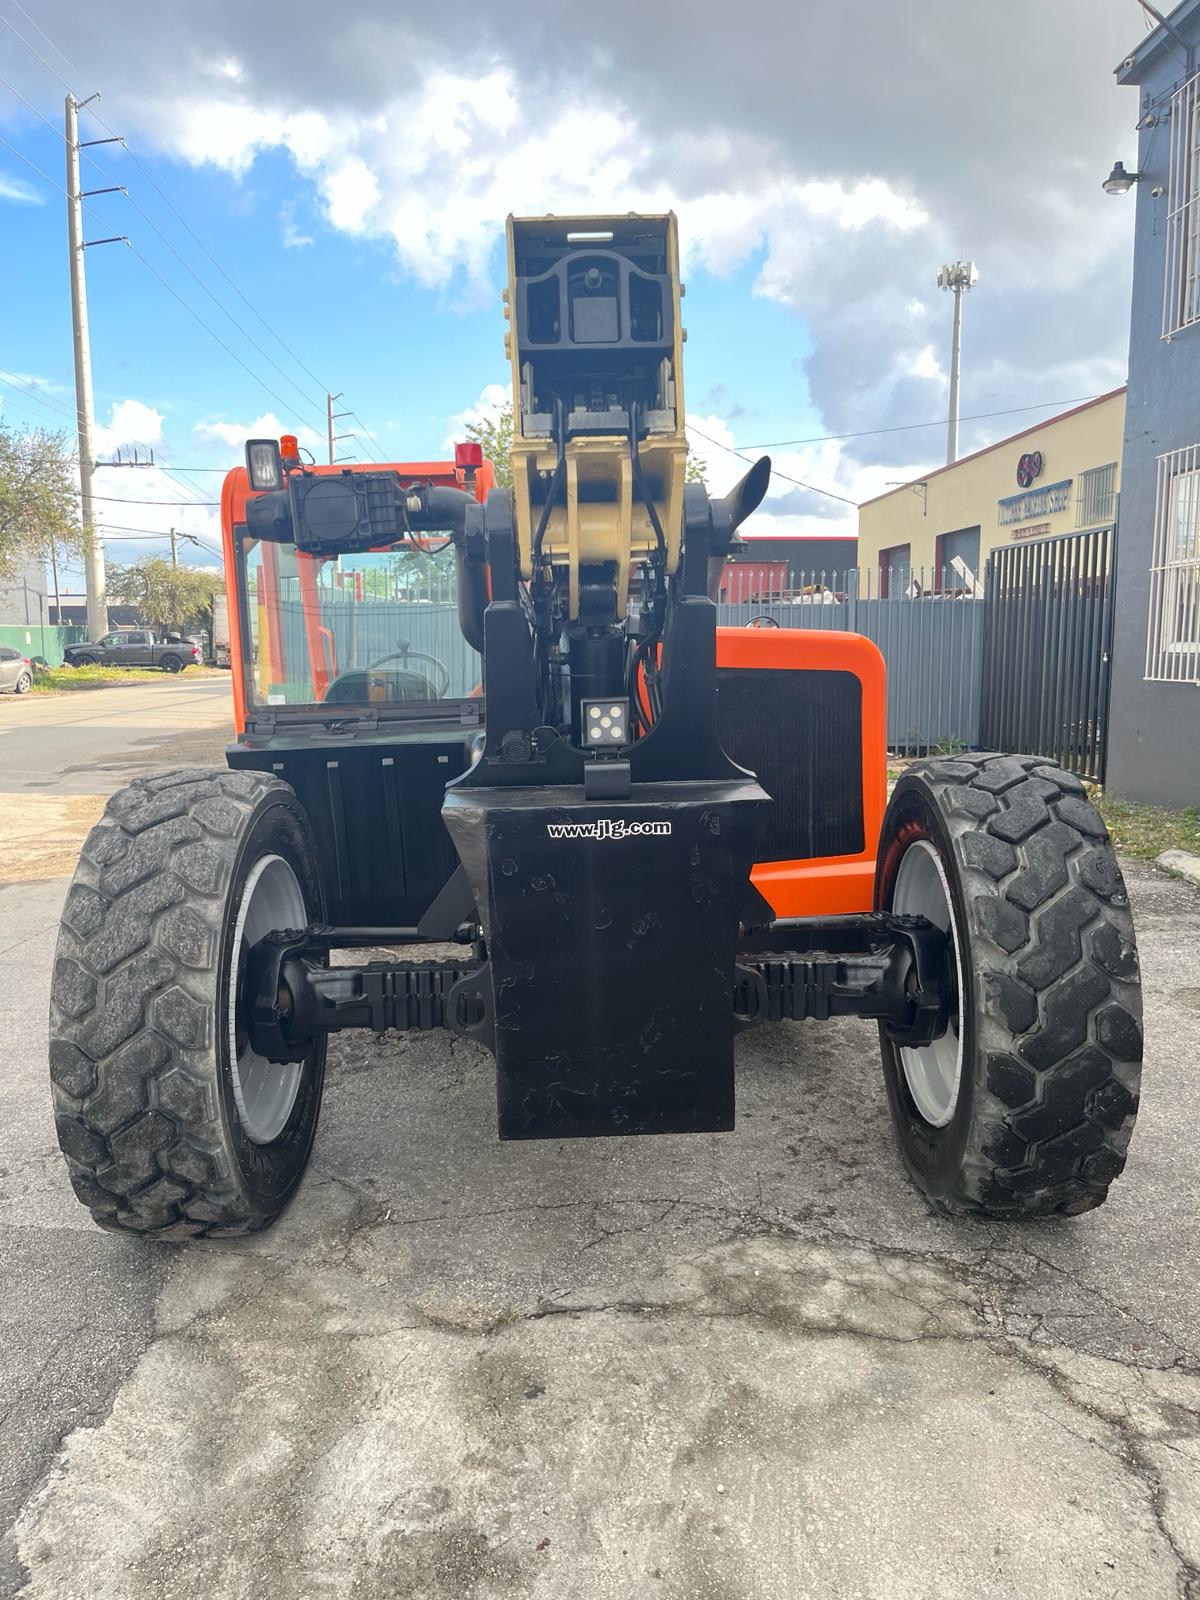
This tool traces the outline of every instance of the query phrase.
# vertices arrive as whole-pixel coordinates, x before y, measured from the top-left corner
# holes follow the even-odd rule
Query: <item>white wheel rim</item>
[[[950,1024],[943,1036],[924,1046],[898,1048],[908,1090],[921,1117],[933,1127],[944,1127],[952,1120],[958,1103],[962,1072],[963,1050],[961,1035],[961,960],[960,939],[945,872],[939,855],[928,841],[920,838],[908,846],[898,868],[892,898],[892,910],[897,914],[921,916],[953,937],[956,995]]]
[[[241,999],[239,975],[244,951],[271,931],[306,927],[308,920],[303,893],[292,867],[282,857],[272,854],[259,858],[245,882],[235,926],[230,973],[228,1040],[234,1096],[245,1135],[255,1144],[270,1144],[283,1130],[295,1104],[302,1070],[302,1063],[271,1063],[238,1037],[238,1015]]]

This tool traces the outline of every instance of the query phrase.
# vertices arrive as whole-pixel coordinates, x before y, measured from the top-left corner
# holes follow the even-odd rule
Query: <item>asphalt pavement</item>
[[[894,1156],[871,1030],[859,1023],[785,1025],[739,1042],[739,1129],[724,1136],[498,1145],[492,1070],[480,1048],[441,1037],[336,1040],[313,1168],[279,1227],[249,1244],[162,1247],[97,1232],[70,1192],[53,1139],[44,1062],[45,999],[62,881],[0,888],[4,1124],[0,1128],[0,1254],[7,1282],[0,1319],[0,1505],[0,1594],[76,1600],[338,1597],[669,1596],[673,1600],[795,1600],[795,1596],[1170,1597],[1194,1593],[1200,1566],[1200,1247],[1195,1226],[1200,894],[1138,865],[1132,871],[1150,1004],[1145,1099],[1128,1171],[1105,1209],[1077,1220],[1003,1227],[937,1220],[905,1181]]]
[[[493,1068],[481,1048],[440,1036],[335,1038],[313,1166],[279,1226],[251,1241],[169,1247],[99,1233],[72,1195],[54,1142],[45,1064],[46,993],[64,879],[0,886],[0,1259],[0,1591],[29,1600],[308,1600],[663,1597],[667,1600],[904,1600],[1194,1596],[1200,1593],[1200,1245],[1196,1225],[1200,1036],[1200,892],[1138,862],[1127,864],[1146,980],[1147,1052],[1143,1105],[1128,1168],[1105,1208],[1077,1219],[1004,1226],[937,1219],[903,1177],[893,1147],[873,1031],[859,1022],[783,1024],[738,1040],[738,1130],[715,1136],[497,1144]]]
[[[185,671],[178,676],[55,695],[0,696],[0,792],[68,795],[109,794],[138,773],[172,765],[201,765],[224,761],[224,746],[232,736],[232,703],[229,675],[198,678]]]

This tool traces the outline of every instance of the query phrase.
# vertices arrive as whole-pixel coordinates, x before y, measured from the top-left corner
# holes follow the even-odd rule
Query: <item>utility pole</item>
[[[327,393],[326,400],[327,424],[327,442],[328,464],[333,465],[337,461],[336,445],[341,440],[353,437],[353,433],[335,433],[336,421],[352,415],[349,411],[334,411],[335,403],[343,397],[343,392],[335,395]]]
[[[172,526],[169,530],[169,534],[171,553],[171,563],[173,567],[178,568],[177,542],[176,529]]]
[[[55,542],[52,540],[50,546],[50,560],[52,572],[56,617],[56,626],[63,627],[63,621],[60,595]]]
[[[946,464],[953,464],[958,458],[959,396],[961,357],[962,299],[964,291],[974,286],[979,277],[973,261],[958,261],[939,268],[937,276],[938,287],[953,292],[954,300]]]
[[[92,482],[94,468],[93,437],[93,398],[85,280],[82,205],[79,162],[78,117],[79,104],[72,93],[66,96],[66,145],[68,225],[81,508],[83,532],[88,638],[99,639],[109,630],[103,545],[95,530]]]
[[[83,199],[89,194],[108,191],[81,191],[80,183],[78,112],[98,95],[80,103],[68,92],[65,103],[65,128],[69,261],[71,289],[78,448],[88,630],[89,638],[98,639],[109,630],[103,545],[95,527],[92,482],[95,465],[93,439],[94,413],[84,259],[84,250],[94,244],[129,241],[115,238],[85,242],[83,235]],[[85,142],[86,145],[121,141],[115,138]]]

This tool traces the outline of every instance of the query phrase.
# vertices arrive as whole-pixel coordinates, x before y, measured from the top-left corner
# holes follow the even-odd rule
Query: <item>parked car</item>
[[[202,652],[199,644],[178,634],[168,633],[161,636],[151,629],[126,629],[107,634],[102,639],[69,645],[64,650],[64,664],[70,666],[105,665],[139,667],[157,667],[168,673],[178,673],[188,666],[202,663]]]
[[[26,693],[32,687],[33,677],[33,667],[31,661],[14,648],[0,646],[0,692]]]

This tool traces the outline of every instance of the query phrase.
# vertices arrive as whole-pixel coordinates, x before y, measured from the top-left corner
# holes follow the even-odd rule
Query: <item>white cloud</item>
[[[505,407],[511,403],[511,389],[505,385],[495,383],[484,386],[475,403],[452,415],[447,420],[447,430],[442,443],[443,450],[449,455],[455,444],[466,439],[468,426],[495,422]]]
[[[321,189],[329,222],[334,227],[353,234],[366,232],[368,217],[379,201],[381,192],[375,175],[360,156],[355,155],[342,158],[321,180]]]
[[[314,238],[301,232],[296,222],[296,208],[294,202],[286,202],[279,213],[282,227],[282,240],[286,249],[302,249],[314,244]]]
[[[24,179],[0,171],[0,200],[6,200],[20,204],[44,205],[45,201],[44,195]]]
[[[111,454],[119,448],[137,446],[147,451],[161,444],[163,437],[163,415],[153,407],[133,398],[114,402],[110,410],[109,423],[98,423],[94,430],[94,446],[98,456]]]
[[[934,379],[942,381],[945,375],[931,345],[925,345],[907,363],[908,372],[917,377]]]
[[[311,427],[281,421],[274,412],[266,412],[249,422],[228,422],[221,419],[197,422],[192,431],[202,445],[221,448],[223,454],[233,453],[229,465],[240,464],[246,440],[252,438],[278,438],[287,433],[295,434],[301,446],[307,449],[320,461],[325,460],[326,440]]]
[[[1132,207],[1113,203],[1098,188],[1113,153],[1129,148],[1137,97],[1113,87],[1110,70],[1138,35],[1126,0],[1008,0],[1004,7],[960,7],[951,31],[936,0],[873,0],[809,10],[753,0],[734,10],[683,0],[611,0],[602,14],[580,13],[566,31],[554,9],[528,12],[517,30],[496,6],[465,0],[456,12],[454,67],[446,68],[445,13],[386,0],[360,0],[331,32],[314,0],[293,0],[283,49],[274,11],[212,0],[168,29],[140,29],[135,44],[95,29],[88,40],[111,114],[170,154],[241,177],[262,151],[286,151],[335,230],[391,241],[401,271],[466,303],[493,295],[505,213],[678,208],[686,262],[726,274],[753,259],[759,292],[804,318],[803,375],[830,432],[873,429],[935,416],[944,405],[944,374],[924,350],[941,351],[947,308],[931,282],[939,261],[974,254],[983,276],[969,303],[963,409],[988,410],[1105,387],[1122,376]],[[907,469],[914,446],[904,434],[848,442],[845,456]],[[75,0],[43,0],[43,21],[53,36],[77,27]],[[661,72],[681,38],[687,38],[687,73]]]

